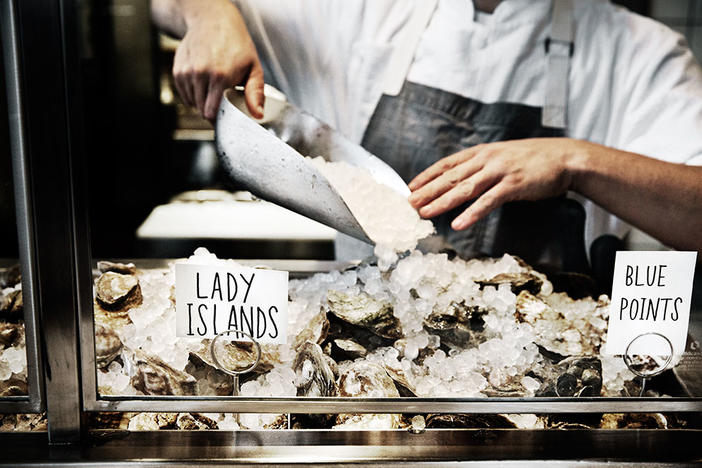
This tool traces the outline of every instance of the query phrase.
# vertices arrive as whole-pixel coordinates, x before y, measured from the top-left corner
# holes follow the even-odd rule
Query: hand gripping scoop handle
[[[386,185],[405,196],[409,195],[409,189],[396,172],[379,159],[353,143],[324,123],[287,102],[284,95],[274,88],[267,85],[263,119],[254,120],[247,111],[243,91],[236,89],[225,90],[217,116],[215,137],[218,154],[225,170],[232,179],[257,196],[280,205],[366,242],[373,243],[350,210],[344,200],[319,171],[306,162],[303,155],[324,157],[327,161],[345,161],[353,165],[367,168],[376,181]]]

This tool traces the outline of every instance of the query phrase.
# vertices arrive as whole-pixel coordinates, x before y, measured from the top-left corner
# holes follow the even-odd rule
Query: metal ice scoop
[[[265,92],[266,98],[263,118],[255,121],[249,113],[245,104],[243,91],[236,89],[225,90],[219,109],[216,124],[216,142],[217,150],[226,172],[235,180],[258,197],[271,201],[361,240],[372,243],[342,198],[321,173],[305,161],[304,156],[321,156],[330,161],[345,161],[350,164],[366,168],[377,182],[388,186],[404,196],[408,196],[410,191],[399,175],[388,165],[313,116],[288,103],[284,95],[273,87],[266,85]]]

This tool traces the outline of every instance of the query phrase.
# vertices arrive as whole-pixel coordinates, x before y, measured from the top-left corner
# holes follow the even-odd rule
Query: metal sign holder
[[[628,345],[622,358],[627,367],[632,373],[641,378],[641,388],[638,396],[641,397],[644,395],[647,380],[660,374],[667,370],[673,358],[674,350],[672,343],[665,335],[655,332],[648,332],[636,336]],[[653,369],[652,371],[643,371],[636,368],[633,360],[633,356],[630,352],[632,344],[641,338],[647,336],[657,336],[661,338],[666,342],[670,349],[670,353],[663,365]]]

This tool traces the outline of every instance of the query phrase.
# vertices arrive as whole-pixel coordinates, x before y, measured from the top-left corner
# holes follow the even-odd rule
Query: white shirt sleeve
[[[266,0],[233,0],[243,16],[264,67],[265,80],[285,93],[290,101],[341,131],[355,141],[360,142],[366,124],[380,95],[380,79],[389,59],[393,42],[409,17],[414,3],[389,0],[347,1],[333,0],[298,0],[294,1]]]
[[[684,37],[661,24],[639,16],[629,14],[626,19],[629,23],[626,35],[621,38],[623,43],[617,50],[621,56],[616,61],[615,80],[616,92],[612,93],[613,105],[610,127],[612,146],[670,162],[697,165],[702,165],[702,69],[687,46]]]

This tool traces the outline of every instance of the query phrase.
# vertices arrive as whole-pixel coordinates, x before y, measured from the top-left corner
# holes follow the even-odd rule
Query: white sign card
[[[655,333],[665,336],[673,346],[673,354],[680,355],[684,352],[687,335],[696,257],[697,252],[665,251],[619,251],[615,263],[607,340],[604,349],[604,354],[615,355],[623,355],[630,344],[629,355],[670,355],[670,345],[661,337],[650,333]]]
[[[199,265],[188,263],[177,263],[176,268],[176,333],[178,337],[214,338],[217,334],[227,330],[245,331],[260,343],[285,344],[287,336],[288,272],[283,271],[214,265]],[[228,336],[239,341],[250,341],[247,337],[230,332]]]

